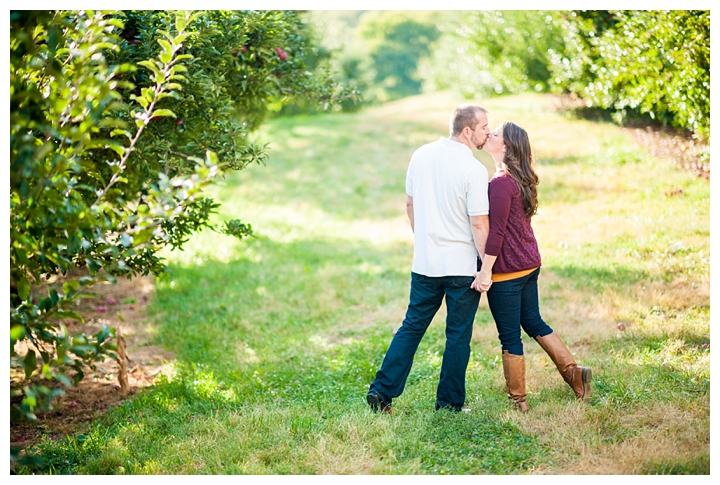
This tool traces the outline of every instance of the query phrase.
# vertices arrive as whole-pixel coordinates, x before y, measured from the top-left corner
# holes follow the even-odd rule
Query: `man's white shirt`
[[[469,217],[489,214],[488,191],[488,171],[474,156],[471,149],[463,144],[442,137],[436,141],[422,146],[415,151],[408,166],[406,181],[406,193],[413,198],[414,232],[414,249],[412,271],[427,276],[473,276],[476,271],[477,252],[472,235]]]

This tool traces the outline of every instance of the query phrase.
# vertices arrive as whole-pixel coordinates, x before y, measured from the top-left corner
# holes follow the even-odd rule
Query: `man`
[[[485,244],[489,230],[488,175],[486,168],[473,157],[472,149],[482,149],[490,134],[486,108],[465,103],[454,110],[450,119],[450,136],[422,146],[412,155],[406,178],[407,212],[414,235],[414,250],[412,267],[410,299],[405,319],[395,335],[367,395],[367,402],[374,411],[390,412],[392,399],[401,395],[418,346],[444,298],[447,306],[446,341],[436,399],[436,410],[444,408],[461,411],[465,401],[465,375],[469,359],[473,322],[481,296],[477,270],[477,257],[484,254]]]

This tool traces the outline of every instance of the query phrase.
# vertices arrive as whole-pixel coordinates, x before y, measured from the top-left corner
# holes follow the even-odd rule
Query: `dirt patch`
[[[647,126],[645,127],[625,127],[624,129],[630,131],[638,143],[646,149],[652,156],[665,159],[674,164],[680,169],[694,173],[698,176],[706,179],[710,179],[710,167],[709,156],[706,161],[702,155],[709,152],[707,142],[696,141],[686,134],[681,134],[668,129]],[[667,195],[683,195],[680,193],[673,193]]]
[[[66,395],[59,397],[53,404],[54,409],[37,413],[37,423],[10,423],[10,447],[28,448],[39,442],[43,436],[59,439],[66,435],[73,435],[81,432],[87,425],[124,400],[132,397],[139,389],[151,386],[159,375],[170,373],[173,354],[149,343],[153,339],[154,324],[148,319],[146,308],[154,293],[154,280],[152,276],[129,279],[118,278],[116,284],[106,282],[95,284],[92,298],[82,299],[75,310],[85,318],[85,323],[65,322],[71,334],[83,333],[91,335],[100,330],[103,324],[116,329],[125,340],[128,360],[127,367],[128,392],[123,394],[118,378],[119,364],[111,358],[97,364],[97,371],[87,369],[85,376],[76,387],[64,388]],[[37,290],[44,297],[47,293],[43,286],[62,284],[62,278],[46,281]],[[23,379],[23,374],[11,371],[11,381],[16,382]],[[21,356],[26,352],[19,342],[16,350]]]

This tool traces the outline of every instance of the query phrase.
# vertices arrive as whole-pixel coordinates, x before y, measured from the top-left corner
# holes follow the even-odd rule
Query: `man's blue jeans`
[[[523,355],[523,346],[521,338],[521,327],[532,339],[538,336],[542,337],[554,332],[540,316],[537,284],[540,268],[523,277],[505,281],[493,283],[487,294],[488,302],[492,314],[495,321],[502,350],[514,355]]]
[[[445,297],[447,310],[446,329],[446,342],[437,392],[436,409],[448,407],[460,411],[465,401],[465,376],[470,354],[470,344],[474,319],[480,299],[480,293],[470,287],[474,279],[470,276],[457,276],[429,277],[412,272],[410,300],[404,321],[393,338],[382,364],[368,390],[379,393],[385,403],[391,404],[392,399],[402,394],[417,349],[426,331]]]

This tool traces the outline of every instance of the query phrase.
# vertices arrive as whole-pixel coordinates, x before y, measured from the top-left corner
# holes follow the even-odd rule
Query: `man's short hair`
[[[456,107],[451,116],[449,126],[450,135],[455,136],[459,135],[465,127],[469,127],[473,131],[478,123],[478,117],[479,113],[488,113],[488,110],[478,105],[466,103]]]

